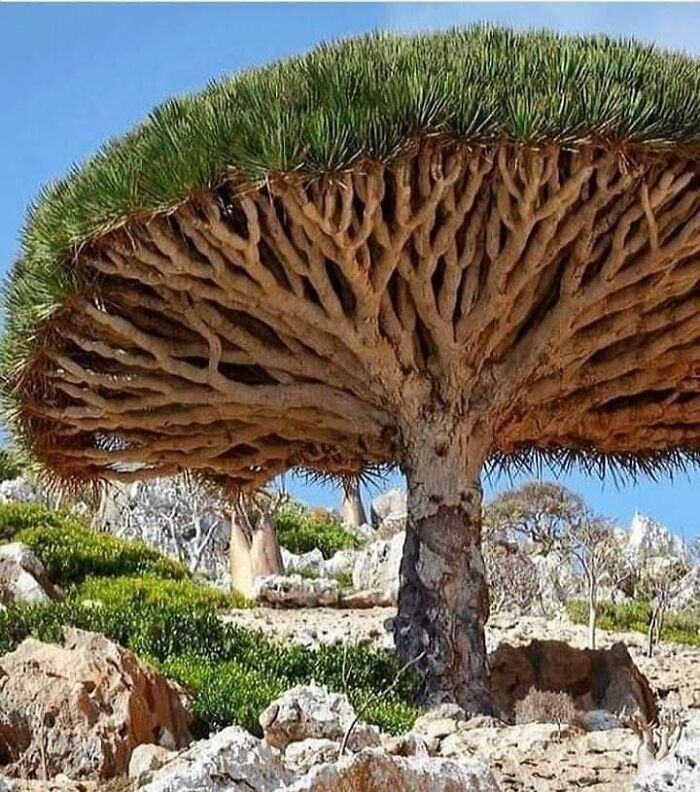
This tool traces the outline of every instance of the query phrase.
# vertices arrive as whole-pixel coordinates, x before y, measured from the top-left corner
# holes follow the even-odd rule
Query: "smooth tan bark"
[[[359,484],[355,480],[345,485],[343,489],[343,496],[341,508],[341,514],[344,522],[354,527],[358,527],[368,522],[367,521],[365,510],[362,502]]]
[[[231,520],[230,563],[231,589],[247,598],[254,598],[254,582],[257,577],[284,573],[284,566],[279,544],[273,522],[267,515],[263,515],[257,528],[252,527],[244,512],[239,508],[233,508]]]

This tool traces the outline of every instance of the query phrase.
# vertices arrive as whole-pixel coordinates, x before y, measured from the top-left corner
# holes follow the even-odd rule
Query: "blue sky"
[[[5,274],[14,257],[24,211],[43,184],[64,174],[70,164],[85,158],[110,137],[126,131],[166,97],[196,90],[212,78],[306,50],[323,40],[336,39],[379,28],[411,32],[487,20],[522,28],[547,27],[567,32],[602,32],[656,42],[663,46],[700,55],[700,6],[692,4],[396,4],[144,5],[0,5],[0,185],[0,274]],[[658,518],[688,538],[699,532],[700,471],[656,484],[646,480],[617,490],[613,482],[599,482],[577,474],[561,480],[585,496],[595,509],[626,523],[636,508]],[[338,495],[330,488],[307,487],[294,481],[290,489],[308,501],[334,506]],[[509,481],[486,482],[487,494],[509,485]],[[397,475],[388,483],[401,483]]]

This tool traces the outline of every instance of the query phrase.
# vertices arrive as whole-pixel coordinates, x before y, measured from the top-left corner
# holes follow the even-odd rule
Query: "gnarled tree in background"
[[[700,442],[700,185],[700,67],[695,61],[632,44],[479,28],[416,38],[377,36],[348,42],[217,84],[200,95],[166,103],[140,127],[45,194],[32,212],[9,290],[4,362],[10,423],[37,456],[62,479],[133,479],[190,469],[227,478],[232,488],[255,488],[283,470],[298,467],[350,476],[374,465],[399,464],[408,476],[409,518],[395,636],[405,658],[421,657],[424,700],[453,699],[472,711],[491,708],[484,637],[488,600],[480,542],[481,471],[490,461],[530,461],[539,451],[566,462],[573,457],[647,470],[694,456]]]

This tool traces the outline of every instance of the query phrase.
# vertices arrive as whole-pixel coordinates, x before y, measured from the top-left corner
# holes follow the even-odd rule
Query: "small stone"
[[[313,766],[337,760],[339,752],[340,744],[336,741],[323,738],[310,738],[301,741],[290,743],[285,750],[284,759],[286,764],[292,765],[297,772],[306,772]]]
[[[386,737],[382,737],[382,744],[387,753],[398,756],[430,756],[425,738],[411,733],[403,735]]]
[[[174,754],[174,752],[156,744],[143,744],[136,747],[133,751],[129,760],[128,775],[129,779],[136,779],[148,773],[160,769]]]

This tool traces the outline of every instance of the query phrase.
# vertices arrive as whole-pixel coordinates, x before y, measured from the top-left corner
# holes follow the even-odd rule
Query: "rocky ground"
[[[309,647],[322,643],[339,645],[352,642],[388,648],[392,648],[391,622],[395,613],[394,607],[357,610],[321,608],[280,610],[261,608],[233,611],[228,618],[240,625],[258,629],[283,641],[292,641]],[[598,634],[598,646],[604,649],[619,641],[627,645],[635,663],[646,676],[656,693],[663,699],[670,691],[677,691],[683,707],[700,707],[700,649],[671,643],[663,643],[657,647],[653,659],[645,656],[645,637],[639,633],[606,632],[601,630]],[[587,628],[572,623],[565,617],[547,619],[542,617],[493,614],[487,626],[487,647],[490,652],[503,641],[520,646],[534,640],[560,640],[579,648],[587,647]]]
[[[574,789],[586,789],[598,792],[621,792],[630,788],[635,774],[635,753],[639,741],[629,729],[620,728],[582,733],[566,729],[560,738],[556,726],[549,724],[530,724],[526,726],[511,726],[475,720],[465,722],[446,718],[427,727],[430,736],[439,740],[438,755],[454,758],[477,756],[491,767],[502,789],[514,792],[557,792]],[[323,609],[274,610],[258,608],[233,612],[228,618],[240,624],[309,646],[321,643],[339,644],[351,641],[386,647],[393,645],[390,631],[394,608],[377,608],[365,610]],[[700,707],[700,650],[681,645],[661,644],[652,659],[644,655],[644,636],[637,633],[613,633],[599,631],[599,648],[606,648],[619,641],[626,643],[635,662],[648,679],[653,689],[662,700],[671,695],[683,708]],[[487,641],[490,652],[503,641],[519,646],[534,640],[561,640],[583,649],[587,644],[587,629],[564,618],[514,617],[497,614],[492,617],[487,628]]]

